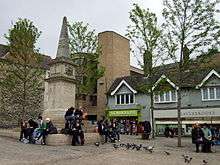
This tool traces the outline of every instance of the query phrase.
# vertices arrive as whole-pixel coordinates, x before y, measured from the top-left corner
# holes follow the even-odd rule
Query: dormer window
[[[168,103],[177,102],[177,94],[176,90],[170,90],[172,91],[167,91],[155,93],[154,96],[154,103]]]
[[[217,87],[204,87],[201,89],[202,101],[209,101],[216,100],[220,100],[220,86],[215,86]]]
[[[134,104],[134,94],[133,93],[131,94],[119,94],[115,95],[116,106],[117,105],[123,105],[130,104]]]

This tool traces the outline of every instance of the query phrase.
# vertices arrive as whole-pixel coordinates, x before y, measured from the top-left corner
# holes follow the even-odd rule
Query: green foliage
[[[97,80],[104,75],[104,68],[100,66],[99,65],[99,57],[101,52],[101,48],[98,45],[98,37],[95,33],[95,30],[89,30],[89,24],[83,24],[83,22],[75,22],[71,25],[69,25],[70,37],[70,39],[71,57],[73,61],[77,66],[76,70],[77,74],[77,79],[81,82],[77,85],[79,89],[78,94],[91,94],[95,92],[95,89],[97,85]]]
[[[219,22],[215,18],[215,13],[219,11],[216,9],[216,5],[220,2],[217,0],[164,0],[164,5],[163,14],[165,21],[163,27],[167,33],[164,36],[163,44],[166,49],[168,54],[174,59],[182,64],[184,47],[186,46],[189,50],[189,55],[201,53],[214,45],[219,46],[220,26]],[[180,51],[180,55],[176,54]]]
[[[5,116],[17,121],[21,118],[26,118],[35,117],[42,111],[43,97],[43,78],[44,72],[41,66],[42,58],[35,46],[36,42],[40,35],[40,33],[37,28],[32,24],[34,23],[26,19],[19,19],[13,26],[9,31],[8,35],[5,35],[6,39],[8,40],[9,54],[7,54],[5,59],[0,61],[1,65],[0,76],[1,74],[0,84],[2,100],[2,111],[4,111]]]
[[[96,34],[95,35],[95,30],[89,30],[89,24],[85,24],[82,22],[73,22],[73,23],[68,25],[70,33],[70,44],[71,52],[74,53],[97,53],[98,49],[98,38]]]
[[[95,53],[90,54],[86,53],[85,53],[81,56],[87,56],[84,59],[82,67],[83,71],[84,72],[82,76],[83,78],[82,85],[81,83],[80,90],[81,94],[92,94],[96,91],[94,91],[97,85],[97,80],[101,77],[102,77],[104,73],[104,69],[103,67],[99,67],[98,69],[98,61],[99,55]]]
[[[185,65],[189,61],[185,61],[190,59],[190,55],[197,55],[202,52],[206,49],[213,47],[213,45],[219,46],[220,26],[219,22],[215,20],[215,13],[219,11],[215,9],[220,0],[163,0],[164,5],[163,14],[165,21],[162,26],[165,32],[163,39],[161,44],[165,49],[164,53],[171,57],[178,65],[177,70],[177,80],[176,84],[179,88],[177,91],[177,103],[178,125],[178,146],[181,146],[181,100],[182,98],[181,93],[181,89],[184,75]],[[183,57],[186,55],[188,57]]]
[[[148,75],[148,81],[150,81],[151,82],[147,85],[143,85],[139,87],[139,91],[140,90],[145,93],[149,91],[151,99],[151,109],[152,125],[154,125],[153,108],[153,93],[152,89],[153,83],[151,79],[153,75],[153,62],[154,60],[158,60],[159,55],[155,52],[160,49],[158,49],[158,45],[160,37],[162,32],[157,25],[157,18],[155,14],[149,11],[149,9],[145,10],[140,7],[136,4],[132,4],[134,8],[130,11],[130,18],[132,25],[128,26],[128,30],[127,28],[128,33],[127,35],[131,41],[139,51],[140,54],[143,55],[143,63],[142,67],[144,71],[144,76],[147,77]],[[141,64],[140,60],[138,64]],[[155,132],[154,131],[154,127],[153,128],[153,132]],[[155,134],[153,133],[153,138]],[[133,53],[135,52],[134,50]]]
[[[130,13],[130,18],[132,25],[128,26],[128,30],[127,28],[128,33],[127,35],[131,41],[138,49],[141,55],[143,55],[143,61],[144,63],[142,67],[143,67],[145,75],[146,76],[151,73],[153,65],[153,62],[154,58],[158,58],[158,53],[157,55],[156,50],[158,46],[158,42],[160,38],[162,32],[157,25],[157,18],[155,14],[153,13],[148,9],[147,10],[143,9],[136,4],[133,4],[133,8]]]

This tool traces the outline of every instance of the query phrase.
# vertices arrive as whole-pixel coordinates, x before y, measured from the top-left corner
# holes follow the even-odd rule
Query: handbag
[[[199,143],[202,143],[203,142],[203,138],[201,136],[199,139],[198,137],[196,141]]]

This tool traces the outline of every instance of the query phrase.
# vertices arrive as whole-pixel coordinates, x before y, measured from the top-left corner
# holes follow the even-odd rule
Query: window
[[[176,91],[172,90],[173,91],[161,92],[159,93],[161,94],[155,93],[154,96],[154,102],[157,103],[163,103],[176,102],[177,98],[177,96]]]
[[[134,94],[119,94],[121,95],[117,95],[115,96],[116,102],[116,104],[120,105],[121,104],[133,104],[134,102]]]
[[[220,87],[216,88],[216,98],[219,99],[220,99]]]
[[[124,95],[126,96],[126,104],[129,104],[129,94]]]
[[[177,96],[176,93],[177,95],[176,91],[172,91],[171,94],[171,99],[176,101]]]
[[[122,105],[123,104],[125,103],[124,96],[126,95],[121,95],[121,101],[120,99]]]
[[[202,99],[203,101],[216,100],[220,100],[220,86],[216,87],[206,87],[201,89]]]
[[[155,102],[159,102],[159,96],[158,95],[154,95],[154,100]]]
[[[130,102],[131,104],[134,103],[134,95],[132,93],[130,96]]]
[[[120,104],[120,95],[116,95],[116,100],[117,98],[116,103],[119,104]]]
[[[215,99],[215,91],[213,87],[212,87],[210,88],[209,89],[210,95],[210,99]]]
[[[203,94],[202,92],[203,98],[205,100],[209,99],[208,98],[208,88],[206,88],[202,90]]]

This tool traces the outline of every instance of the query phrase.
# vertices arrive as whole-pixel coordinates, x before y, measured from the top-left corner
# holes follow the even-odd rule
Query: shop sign
[[[191,111],[187,112],[183,112],[182,111],[181,116],[208,116],[215,115],[215,112],[213,111]]]
[[[110,118],[111,117],[116,117],[131,116],[138,116],[138,111],[136,110],[109,110],[108,114]]]
[[[181,117],[191,118],[192,117],[220,117],[220,108],[202,108],[200,109],[181,109]],[[177,110],[175,109],[173,110],[155,110],[154,113],[155,118],[176,118],[177,116]]]

